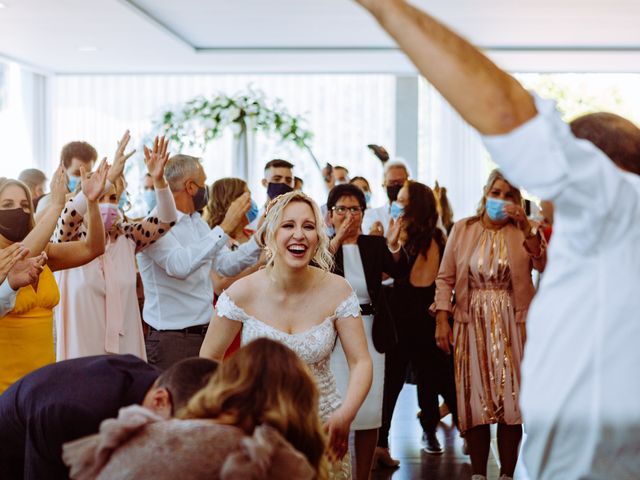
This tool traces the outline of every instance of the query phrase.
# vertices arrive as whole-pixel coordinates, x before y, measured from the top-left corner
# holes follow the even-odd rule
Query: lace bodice
[[[320,416],[324,422],[340,405],[341,401],[330,366],[330,355],[335,345],[337,333],[335,326],[336,318],[353,317],[359,317],[360,311],[357,296],[353,293],[337,307],[334,313],[315,326],[305,331],[292,334],[279,330],[248,314],[234,303],[232,299],[224,292],[219,298],[216,306],[217,314],[231,320],[243,322],[243,326],[241,338],[242,346],[255,339],[265,337],[280,341],[296,352],[299,357],[307,364],[314,375],[320,392]]]

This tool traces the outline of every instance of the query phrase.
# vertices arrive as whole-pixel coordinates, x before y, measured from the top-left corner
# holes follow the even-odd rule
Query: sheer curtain
[[[455,221],[474,214],[482,195],[482,190],[491,166],[488,154],[484,148],[478,134],[458,115],[432,86],[422,79],[420,90],[420,131],[419,166],[418,179],[433,187],[436,180],[447,189],[448,196],[453,209]]]
[[[16,63],[0,61],[0,68],[2,68],[2,104],[0,108],[0,176],[4,176],[16,178],[21,170],[33,167],[47,171],[49,166],[48,157],[49,131],[49,108],[47,91],[49,79],[46,75],[24,68]]]
[[[264,91],[268,99],[280,98],[291,113],[305,116],[308,121],[308,128],[315,134],[312,143],[313,152],[322,164],[326,162],[347,166],[353,175],[364,175],[376,186],[378,199],[383,198],[379,183],[383,173],[378,161],[366,148],[369,143],[385,144],[393,151],[395,147],[394,120],[395,107],[394,103],[395,79],[392,75],[81,75],[56,77],[53,92],[54,123],[52,150],[56,157],[49,165],[52,170],[62,145],[71,140],[87,140],[96,147],[100,156],[112,156],[117,140],[128,127],[132,133],[133,141],[139,149],[142,138],[152,130],[152,121],[162,111],[199,95],[211,96],[219,92],[233,94],[250,87]],[[280,143],[262,134],[249,135],[248,150],[252,160],[248,167],[248,182],[257,202],[263,201],[266,193],[260,184],[264,163],[274,158],[290,159],[295,165],[294,173],[305,180],[305,191],[322,203],[327,197],[319,172],[306,152],[293,145]],[[232,163],[238,147],[230,131],[223,138],[210,144],[205,153],[186,148],[183,152],[202,157],[209,184],[218,178],[237,174],[238,167]],[[128,191],[135,196],[139,191],[139,176],[142,170],[136,166],[127,172]],[[131,164],[143,167],[139,160]]]

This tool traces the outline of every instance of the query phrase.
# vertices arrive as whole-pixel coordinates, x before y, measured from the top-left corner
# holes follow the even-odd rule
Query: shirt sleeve
[[[485,136],[483,140],[493,159],[498,164],[509,181],[543,199],[550,200],[554,203],[556,211],[556,234],[562,234],[577,253],[582,253],[611,244],[627,231],[635,221],[638,204],[639,179],[617,167],[612,160],[592,143],[575,137],[556,109],[554,102],[535,97],[538,115],[509,134],[496,136]],[[624,208],[615,209],[615,204],[624,205]]]
[[[0,286],[0,318],[5,316],[14,309],[17,293],[17,291],[13,290],[10,285],[8,280],[5,279]]]
[[[233,251],[225,245],[216,253],[213,268],[219,275],[226,277],[232,277],[237,275],[245,269],[257,263],[260,256],[261,250],[253,236],[250,240],[242,245],[237,249]]]
[[[170,276],[179,279],[184,279],[199,268],[215,259],[222,248],[226,248],[227,236],[218,225],[199,241],[187,246],[182,245],[174,235],[168,234],[144,250],[144,254],[148,256]],[[175,228],[179,227],[178,223]]]

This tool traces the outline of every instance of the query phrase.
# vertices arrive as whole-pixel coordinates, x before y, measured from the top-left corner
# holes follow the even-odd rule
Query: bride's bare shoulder
[[[353,292],[352,288],[345,278],[336,274],[330,272],[326,272],[316,267],[316,274],[320,276],[323,288],[330,294],[336,296],[335,298],[345,298]]]
[[[265,280],[265,274],[263,270],[260,270],[235,281],[225,292],[236,304],[244,304],[259,291],[263,288]]]

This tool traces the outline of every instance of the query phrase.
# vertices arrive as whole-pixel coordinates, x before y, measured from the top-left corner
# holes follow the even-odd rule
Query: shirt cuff
[[[17,291],[13,290],[10,285],[8,279],[5,279],[0,286],[0,316],[4,316],[14,308],[17,294]]]
[[[163,223],[171,223],[176,221],[177,217],[177,212],[174,199],[169,187],[158,189],[156,189],[155,192],[157,203],[156,213],[159,221]]]

